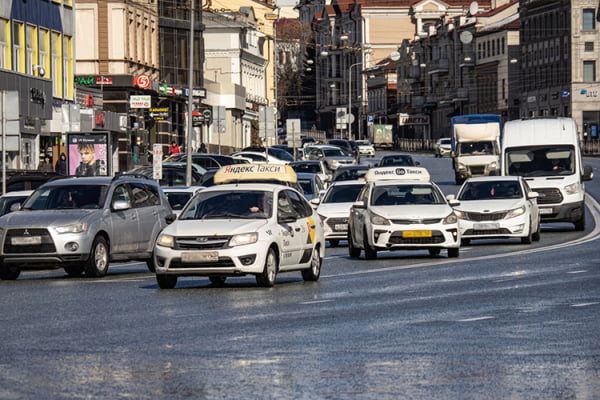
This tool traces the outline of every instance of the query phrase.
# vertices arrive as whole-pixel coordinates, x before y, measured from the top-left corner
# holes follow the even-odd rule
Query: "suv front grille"
[[[436,218],[434,219],[422,219],[424,220],[418,219],[413,220],[409,219],[392,219],[391,222],[395,224],[403,225],[424,224],[436,224],[440,222],[441,220],[440,218]]]
[[[559,189],[555,188],[537,188],[533,190],[539,194],[537,201],[538,204],[557,204],[563,202],[563,197]]]
[[[466,216],[468,220],[475,221],[495,221],[504,219],[506,215],[506,212],[484,213],[470,212],[466,212]]]
[[[199,236],[197,237],[177,237],[175,240],[175,250],[198,250],[221,249],[225,248],[231,236]]]
[[[5,235],[3,251],[5,255],[14,254],[43,253],[55,253],[56,249],[52,238],[47,229],[9,229]],[[37,236],[41,237],[41,244],[25,244],[21,245],[12,243],[14,238],[25,237],[35,237]]]
[[[485,174],[485,166],[475,166],[475,165],[469,167],[472,176],[480,176]]]
[[[326,224],[334,231],[336,231],[336,225],[345,225],[347,226],[349,218],[345,217],[339,217],[335,218],[328,218]]]

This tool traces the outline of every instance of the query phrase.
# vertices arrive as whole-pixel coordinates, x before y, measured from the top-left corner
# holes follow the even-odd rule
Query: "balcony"
[[[441,59],[435,60],[429,63],[428,66],[429,68],[428,73],[429,75],[438,74],[445,74],[449,72],[449,61],[446,57]]]
[[[455,93],[452,96],[452,102],[461,102],[468,101],[469,97],[467,88],[457,88]]]

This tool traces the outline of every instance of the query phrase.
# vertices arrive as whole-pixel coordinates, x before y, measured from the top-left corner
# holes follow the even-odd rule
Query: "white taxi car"
[[[430,175],[424,167],[383,167],[371,169],[365,177],[367,183],[359,195],[350,212],[348,237],[349,255],[353,258],[359,257],[362,249],[367,260],[377,258],[377,252],[385,250],[428,250],[430,255],[439,255],[442,249],[448,249],[448,257],[459,257],[460,235],[457,218],[451,206],[452,202],[447,200],[437,185],[430,181]]]
[[[270,183],[240,183],[246,180],[256,182],[262,179],[295,182],[296,174],[289,166],[280,164],[248,164],[226,166],[219,169],[214,178],[216,185],[197,193],[186,206],[176,221],[163,230],[157,239],[154,251],[156,266],[156,278],[160,288],[175,288],[178,276],[207,276],[213,284],[223,284],[227,278],[252,274],[260,286],[269,287],[274,285],[277,273],[300,270],[305,281],[315,281],[319,279],[325,248],[322,224],[316,213],[301,193],[289,186]]]
[[[457,197],[460,204],[454,207],[456,215],[459,219],[462,243],[467,244],[473,239],[520,238],[522,243],[527,244],[540,240],[540,214],[537,202],[538,193],[531,190],[525,180],[520,176],[493,176],[487,177],[470,178],[465,181],[459,190]]]
[[[325,239],[330,243],[330,246],[334,247],[338,245],[340,240],[346,240],[348,231],[348,222],[350,209],[364,186],[366,182],[363,180],[350,180],[346,181],[333,182],[327,190],[322,199],[312,199],[311,203],[317,205],[317,213],[323,222]]]

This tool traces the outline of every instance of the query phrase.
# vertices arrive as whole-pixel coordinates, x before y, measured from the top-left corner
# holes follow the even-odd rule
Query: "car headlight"
[[[464,211],[456,210],[455,208],[454,213],[457,218],[465,220],[469,219],[467,217],[467,213],[463,212]]]
[[[257,242],[258,238],[258,233],[254,232],[255,233],[247,233],[243,234],[233,235],[229,242],[229,246],[232,247],[243,245],[251,244]]]
[[[526,210],[525,211],[525,206],[524,206],[508,211],[506,215],[506,218],[511,218],[519,216],[524,214]]]
[[[387,219],[383,217],[376,214],[372,214],[370,218],[371,223],[375,225],[390,225],[390,221]]]
[[[577,194],[578,192],[578,185],[577,183],[573,183],[573,184],[568,185],[563,188],[566,193],[570,195]]]
[[[498,162],[494,161],[490,163],[490,168],[495,169],[497,168],[497,163]]]
[[[160,234],[158,238],[156,243],[160,246],[171,248],[173,248],[175,240],[174,236],[166,234]]]
[[[442,223],[445,224],[456,224],[458,220],[456,215],[455,212],[453,212],[451,213],[443,219]]]
[[[63,226],[59,226],[55,228],[56,232],[60,234],[67,233],[79,233],[84,232],[88,229],[88,224],[83,222],[79,222],[77,223],[71,224]]]
[[[461,170],[467,169],[466,168],[466,166],[465,165],[461,163],[457,163],[457,168]]]

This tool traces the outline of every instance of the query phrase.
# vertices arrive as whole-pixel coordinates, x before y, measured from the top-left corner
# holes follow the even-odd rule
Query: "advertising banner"
[[[72,176],[107,176],[110,174],[109,167],[110,154],[109,147],[109,136],[108,132],[100,132],[102,133],[74,134],[69,134],[67,146],[68,148],[68,174]]]

